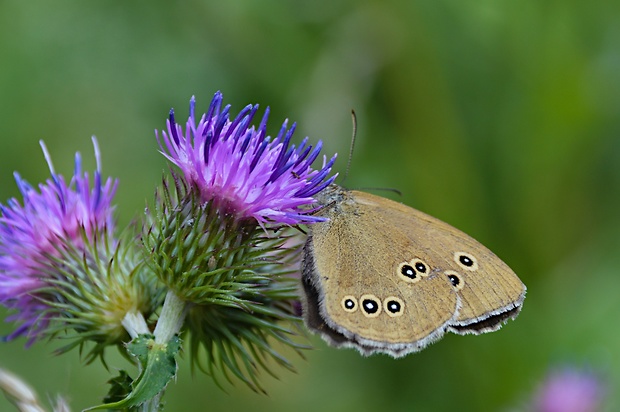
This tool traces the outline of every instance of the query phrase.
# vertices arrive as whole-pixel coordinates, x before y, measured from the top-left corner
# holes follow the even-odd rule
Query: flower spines
[[[260,230],[248,220],[237,221],[232,215],[224,215],[210,202],[204,204],[200,203],[199,196],[184,186],[180,179],[176,178],[173,193],[165,182],[158,196],[156,215],[148,217],[151,223],[143,237],[147,252],[151,256],[150,263],[153,270],[168,287],[175,291],[180,298],[194,304],[222,304],[228,306],[243,307],[245,302],[236,295],[243,292],[248,293],[254,286],[254,282],[263,279],[262,275],[255,274],[252,270],[265,264],[262,254],[275,246],[270,245],[276,241],[259,238]]]
[[[93,238],[82,229],[86,247],[77,249],[71,244],[59,243],[57,256],[49,256],[49,273],[48,286],[40,291],[40,301],[45,303],[50,318],[55,321],[46,329],[46,335],[53,337],[70,330],[74,332],[70,343],[58,349],[56,353],[64,353],[77,346],[82,347],[86,342],[94,343],[86,355],[86,363],[102,356],[106,347],[128,341],[129,337],[122,325],[123,318],[129,312],[141,313],[147,319],[161,303],[163,296],[163,291],[158,285],[155,278],[146,271],[135,245],[132,233],[128,230],[123,233],[120,239],[112,238],[106,233]]]
[[[219,384],[218,376],[223,376],[229,382],[235,384],[229,373],[230,372],[256,392],[265,392],[258,378],[262,369],[271,376],[278,377],[273,369],[272,362],[289,370],[294,371],[293,365],[273,347],[274,341],[287,346],[303,356],[301,351],[310,347],[294,340],[297,330],[283,326],[282,321],[298,321],[287,308],[280,308],[275,305],[270,305],[270,310],[261,312],[250,312],[239,310],[223,310],[217,307],[201,306],[192,307],[188,315],[188,322],[191,333],[189,348],[193,364],[212,377]]]
[[[269,275],[253,288],[246,310],[233,310],[220,306],[193,306],[188,315],[188,322],[191,333],[189,350],[194,364],[213,378],[219,386],[219,375],[234,384],[231,374],[258,392],[265,392],[259,380],[261,370],[277,378],[273,368],[274,364],[293,371],[294,367],[274,346],[274,342],[288,347],[303,357],[302,351],[310,347],[298,341],[300,320],[294,307],[297,297],[297,281],[283,264],[293,258],[298,250],[285,247],[282,243],[269,260],[270,264],[261,267],[258,271]]]

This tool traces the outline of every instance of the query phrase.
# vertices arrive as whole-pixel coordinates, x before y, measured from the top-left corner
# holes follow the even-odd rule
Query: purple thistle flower
[[[317,194],[333,182],[330,172],[336,158],[324,158],[321,169],[313,169],[312,164],[320,154],[321,141],[313,149],[305,138],[298,147],[290,143],[296,126],[285,121],[275,138],[267,136],[268,108],[257,127],[251,125],[259,106],[247,106],[231,121],[229,117],[230,106],[222,107],[222,94],[217,92],[207,112],[197,119],[195,115],[195,98],[190,99],[189,119],[184,127],[176,123],[174,111],[170,112],[166,130],[156,134],[162,154],[181,170],[171,186],[165,178],[156,195],[155,210],[148,210],[142,239],[151,271],[170,289],[165,303],[177,300],[188,307],[186,327],[191,337],[190,357],[198,367],[214,377],[218,368],[228,380],[230,372],[255,391],[263,391],[256,374],[263,368],[273,375],[265,361],[269,358],[290,370],[293,366],[271,346],[276,341],[298,351],[306,347],[290,337],[296,334],[280,322],[299,321],[292,306],[298,297],[296,280],[289,274],[298,267],[300,246],[288,242],[293,235],[284,227],[326,220],[313,215]],[[204,364],[200,354],[203,350],[207,354]]]
[[[74,174],[69,183],[60,175],[56,174],[46,147],[41,141],[41,146],[50,169],[51,178],[39,186],[38,191],[15,173],[16,182],[23,196],[23,205],[15,198],[9,200],[6,205],[0,205],[0,304],[17,311],[6,321],[16,321],[19,325],[16,330],[4,339],[8,341],[23,335],[28,335],[30,344],[43,335],[50,322],[49,310],[49,288],[57,271],[51,270],[56,259],[61,259],[63,250],[69,246],[79,251],[87,247],[87,242],[111,238],[114,227],[112,201],[118,182],[110,178],[102,185],[100,155],[97,140],[93,138],[97,167],[91,184],[88,172],[82,172],[80,154],[76,153]]]
[[[197,124],[195,116],[195,97],[190,100],[190,115],[184,130],[182,126],[176,123],[173,109],[167,122],[167,131],[162,131],[162,139],[156,134],[162,152],[165,157],[180,168],[186,181],[199,193],[201,202],[213,201],[217,208],[240,218],[252,218],[262,225],[268,221],[291,225],[316,222],[324,219],[310,215],[312,209],[307,207],[315,202],[313,196],[331,183],[336,176],[328,177],[336,155],[329,162],[324,158],[321,170],[315,170],[310,166],[318,156],[322,145],[320,141],[313,150],[305,138],[298,147],[289,144],[295,129],[295,124],[289,129],[286,120],[274,140],[266,134],[266,125],[269,112],[268,107],[258,127],[249,126],[258,109],[258,105],[245,107],[231,123],[229,119],[230,104],[222,108],[222,94],[217,91],[210,105],[208,112],[201,117]]]
[[[534,402],[534,410],[538,412],[595,412],[601,409],[605,393],[604,387],[600,379],[591,372],[569,368],[551,373],[539,390]]]

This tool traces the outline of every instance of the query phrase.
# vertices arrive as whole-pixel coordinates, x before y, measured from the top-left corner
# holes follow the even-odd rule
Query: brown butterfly
[[[363,192],[346,190],[332,184],[317,199],[323,208],[317,214],[329,219],[324,222],[313,224],[305,246],[302,267],[302,280],[305,297],[303,304],[306,324],[334,346],[355,348],[363,354],[385,353],[397,358],[422,349],[443,336],[446,331],[462,334],[478,334],[497,330],[509,319],[513,319],[520,313],[527,288],[512,270],[487,248],[466,234],[435,218],[400,203]]]

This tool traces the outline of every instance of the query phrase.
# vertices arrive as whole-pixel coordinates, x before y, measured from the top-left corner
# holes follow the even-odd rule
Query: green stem
[[[154,332],[155,342],[163,344],[169,342],[175,335],[179,333],[184,321],[187,311],[187,306],[186,302],[182,300],[171,290],[169,290],[166,296],[163,307]]]
[[[162,391],[154,397],[148,401],[147,401],[140,406],[140,411],[143,412],[160,412],[159,403],[160,405],[161,397],[164,391]]]
[[[186,302],[182,300],[170,289],[166,296],[163,307],[154,331],[155,342],[161,344],[168,343],[175,335],[179,333],[184,321],[187,311],[187,306]],[[156,412],[160,411],[159,407],[163,391],[148,401],[141,405],[140,410],[143,412]]]

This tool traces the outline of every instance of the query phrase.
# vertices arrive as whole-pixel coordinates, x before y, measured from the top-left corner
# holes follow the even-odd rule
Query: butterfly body
[[[525,286],[508,266],[477,241],[446,223],[400,203],[364,192],[347,191],[333,184],[318,199],[322,207],[319,214],[329,220],[313,224],[305,246],[302,267],[302,282],[304,289],[304,316],[308,326],[321,334],[326,341],[335,346],[353,347],[366,355],[378,352],[398,357],[421,350],[450,331],[460,334],[486,332],[498,329],[507,319],[514,318],[520,311],[525,294]]]

